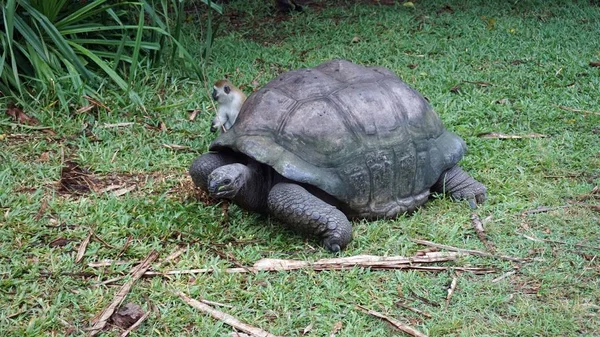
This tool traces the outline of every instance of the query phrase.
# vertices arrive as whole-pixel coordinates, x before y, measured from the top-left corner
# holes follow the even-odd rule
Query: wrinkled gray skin
[[[274,216],[291,229],[321,238],[323,245],[333,253],[345,248],[352,239],[352,229],[348,218],[391,218],[404,213],[409,213],[427,201],[431,192],[448,193],[453,199],[468,199],[481,204],[486,198],[486,187],[468,175],[457,164],[467,149],[462,139],[444,128],[438,116],[423,97],[389,70],[378,67],[365,67],[342,60],[333,60],[311,69],[302,69],[282,74],[252,95],[243,106],[237,121],[229,131],[220,135],[210,146],[211,151],[202,155],[193,162],[189,171],[195,185],[217,198],[230,199],[244,209]]]

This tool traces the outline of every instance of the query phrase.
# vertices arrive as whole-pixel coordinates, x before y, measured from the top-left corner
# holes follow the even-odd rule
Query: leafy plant
[[[149,61],[156,63],[170,45],[173,49],[173,59],[185,59],[198,71],[197,63],[178,41],[184,4],[182,0],[144,0],[132,1],[110,0],[8,0],[1,5],[0,40],[2,47],[0,54],[0,90],[5,94],[32,95],[41,89],[46,89],[66,106],[68,100],[63,93],[65,87],[92,95],[107,79],[129,94],[134,100],[137,96],[130,85],[135,81],[140,62],[144,56],[150,56]],[[212,10],[222,13],[222,7],[208,0],[203,0],[209,7],[209,19]]]

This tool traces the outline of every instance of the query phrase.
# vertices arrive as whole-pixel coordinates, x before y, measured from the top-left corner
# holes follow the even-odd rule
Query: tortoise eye
[[[224,90],[226,94],[229,94],[231,90],[232,89],[228,86],[224,86]]]

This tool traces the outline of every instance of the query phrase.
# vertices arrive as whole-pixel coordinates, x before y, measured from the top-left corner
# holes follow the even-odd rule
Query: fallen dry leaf
[[[335,337],[338,332],[342,329],[343,325],[341,321],[339,321],[335,323],[332,329],[332,332],[330,333],[330,337]]]
[[[591,61],[589,64],[590,67],[600,67],[600,61]]]
[[[65,162],[61,170],[61,178],[59,183],[60,185],[59,191],[68,193],[79,194],[87,193],[95,190],[96,180],[88,169],[80,167],[78,163],[69,160]]]
[[[80,108],[75,111],[76,114],[81,114],[87,112],[91,110],[96,106],[93,105],[87,105]]]
[[[145,312],[139,305],[130,302],[121,307],[121,308],[110,317],[111,323],[123,329],[127,329],[131,326],[143,316]]]
[[[37,161],[42,163],[50,161],[49,160],[49,152],[43,152],[39,157]]]
[[[113,192],[112,195],[116,197],[121,196],[130,192],[134,190],[137,187],[134,185],[128,187],[122,188]]]
[[[35,117],[31,117],[24,113],[22,109],[18,107],[13,104],[9,104],[7,108],[6,113],[8,116],[12,117],[20,124],[24,124],[33,126],[39,124],[39,120]]]
[[[439,14],[444,13],[452,14],[454,13],[454,9],[450,6],[448,5],[446,5],[440,9],[435,13]]]
[[[416,69],[418,66],[418,64],[409,64],[406,66],[410,69]]]
[[[101,107],[105,109],[109,112],[111,112],[111,109],[104,104],[97,100],[92,98],[89,96],[84,96],[85,100],[86,99],[92,104],[96,106]]]
[[[305,327],[302,331],[302,335],[306,335],[310,332],[312,331],[313,327],[312,323],[311,325],[310,323],[309,325]]]
[[[450,92],[454,93],[458,93],[460,90],[461,86],[460,85],[456,85],[450,89]]]
[[[483,133],[476,135],[481,138],[502,139],[515,139],[534,138],[543,138],[547,137],[547,135],[535,133],[533,133],[525,135],[511,135],[494,132],[490,132],[486,133]]]
[[[189,121],[194,121],[200,111],[201,110],[195,109],[188,112],[190,113],[189,116]]]
[[[44,198],[37,213],[34,217],[34,220],[39,221],[44,215],[48,206],[48,200],[45,198]]]
[[[71,240],[64,238],[57,238],[49,243],[49,246],[54,248],[59,247],[63,247],[67,245],[71,242]]]
[[[361,38],[358,36],[354,36],[351,41],[351,43],[357,43],[361,41]]]
[[[175,144],[161,144],[165,147],[174,150],[186,150],[191,148],[188,146],[179,145]]]

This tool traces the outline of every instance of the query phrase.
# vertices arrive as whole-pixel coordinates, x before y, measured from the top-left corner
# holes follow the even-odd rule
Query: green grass
[[[117,290],[114,285],[95,287],[98,283],[127,273],[154,248],[164,258],[180,244],[187,248],[179,258],[159,270],[215,267],[219,270],[233,265],[214,252],[215,248],[248,266],[264,256],[312,260],[331,256],[314,242],[286,232],[274,221],[248,213],[232,205],[223,220],[221,206],[200,203],[186,175],[188,164],[205,150],[214,136],[208,130],[214,111],[208,93],[213,81],[226,75],[249,93],[254,85],[263,85],[282,71],[315,65],[332,58],[346,58],[362,64],[387,66],[428,98],[447,127],[463,137],[470,148],[461,165],[489,188],[489,201],[476,211],[485,222],[489,238],[500,254],[538,258],[534,262],[523,264],[466,256],[455,265],[494,267],[499,272],[484,276],[461,273],[457,289],[447,308],[432,306],[410,297],[411,291],[443,305],[453,273],[353,270],[324,272],[302,271],[276,273],[198,275],[138,280],[125,302],[156,306],[158,313],[153,313],[132,336],[225,336],[233,329],[189,307],[171,292],[175,290],[233,306],[221,310],[278,335],[301,336],[304,328],[312,324],[311,336],[329,336],[336,322],[343,322],[337,336],[403,336],[386,323],[356,310],[356,303],[383,312],[432,336],[600,336],[600,266],[597,249],[576,247],[576,243],[599,247],[600,213],[588,207],[568,203],[600,184],[600,115],[564,110],[557,106],[600,112],[600,68],[590,67],[590,61],[600,61],[600,7],[584,2],[551,1],[462,2],[416,1],[414,7],[340,3],[335,6],[309,5],[304,13],[285,17],[271,15],[267,4],[248,5],[241,1],[226,5],[225,12],[239,15],[221,17],[206,81],[166,70],[140,70],[135,88],[143,105],[136,104],[107,87],[100,95],[110,112],[100,107],[84,113],[61,114],[56,104],[39,95],[23,109],[57,134],[17,126],[5,114],[0,115],[0,330],[5,336],[84,335],[90,321],[111,301]],[[411,255],[421,248],[408,239],[419,238],[459,247],[485,250],[471,227],[469,206],[443,198],[432,200],[413,215],[388,221],[354,221],[354,240],[341,256],[364,254]],[[107,193],[89,193],[79,196],[60,193],[58,187],[62,163],[69,158],[90,169],[101,188],[114,183],[137,188],[117,198]],[[517,135],[546,134],[546,138],[503,140],[479,138],[478,134],[491,131]],[[190,23],[186,26],[190,53],[200,52],[201,29]],[[77,249],[91,229],[97,237],[91,240],[82,263],[74,263]],[[395,306],[404,296],[410,305],[431,313],[431,320]],[[93,269],[86,264],[106,259],[127,260],[126,264]],[[558,207],[548,212],[522,216],[522,212],[541,206]],[[556,244],[530,241],[521,234],[568,243]],[[495,283],[491,280],[516,268],[518,273]],[[187,119],[189,108],[202,111],[193,123]],[[104,128],[105,123],[135,122],[131,126]],[[583,201],[591,206],[600,204],[599,196]],[[189,146],[183,150],[169,149],[162,144]],[[119,336],[116,328],[104,335]],[[11,98],[1,97],[2,108]],[[462,81],[491,83],[483,86]],[[66,97],[81,94],[67,91]]]

